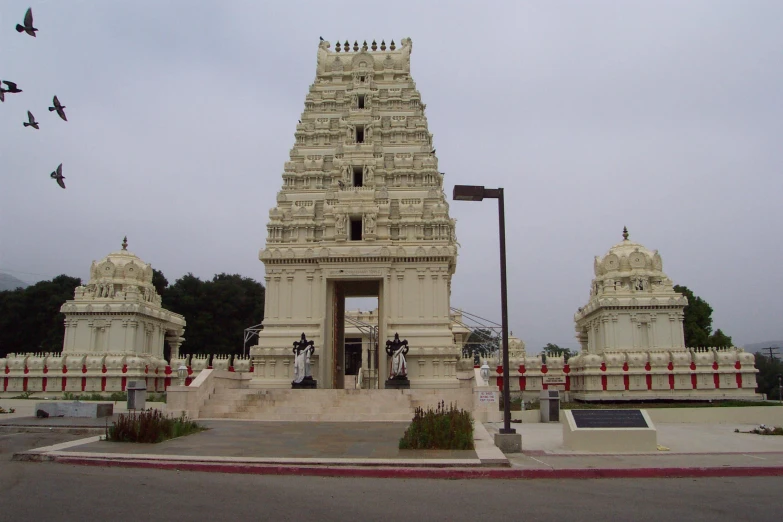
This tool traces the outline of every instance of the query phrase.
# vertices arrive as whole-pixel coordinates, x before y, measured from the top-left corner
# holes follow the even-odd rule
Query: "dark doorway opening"
[[[362,338],[347,338],[345,341],[345,375],[351,375],[356,376],[362,367]]]
[[[352,217],[350,220],[350,241],[362,241],[362,217]]]

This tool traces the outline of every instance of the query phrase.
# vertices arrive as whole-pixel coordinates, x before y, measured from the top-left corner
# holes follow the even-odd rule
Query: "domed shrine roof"
[[[673,290],[673,283],[662,270],[662,259],[658,251],[651,251],[642,245],[630,240],[628,230],[624,226],[623,233],[623,241],[615,245],[602,257],[596,255],[594,263],[595,278],[591,281],[590,298],[587,304],[579,309],[575,317],[577,321],[604,306],[654,306],[663,305],[683,307],[687,304],[686,298]]]
[[[127,237],[124,237],[122,245],[122,249],[111,253],[98,262],[93,261],[90,271],[90,283],[108,279],[134,280],[142,284],[152,286],[152,279],[153,273],[151,265],[146,263],[133,253],[127,250]]]
[[[99,261],[93,261],[90,268],[90,279],[88,284],[76,288],[74,299],[78,301],[100,299],[105,299],[117,301],[142,301],[149,305],[161,307],[161,298],[152,283],[153,275],[153,270],[150,264],[146,263],[133,253],[127,250],[127,236],[122,242],[122,249],[111,253]]]
[[[611,247],[603,257],[595,256],[594,270],[595,276],[619,276],[629,273],[646,273],[665,277],[662,271],[662,259],[658,251],[651,251],[642,245],[630,240],[628,230],[624,226],[623,233],[623,241]]]

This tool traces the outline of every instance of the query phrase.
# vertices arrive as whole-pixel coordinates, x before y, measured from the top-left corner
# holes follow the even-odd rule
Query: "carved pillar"
[[[653,349],[657,348],[656,331],[657,313],[653,313],[650,317],[650,321],[648,324],[650,334],[649,336],[650,348]]]
[[[87,348],[86,346],[86,351],[91,352],[95,349],[94,343],[96,334],[95,329],[95,320],[88,320],[87,324],[90,330],[89,342]]]
[[[431,292],[432,296],[431,317],[434,318],[439,317],[440,299],[440,289],[438,285],[439,277],[437,273],[431,273]]]
[[[277,319],[281,318],[280,317],[280,295],[281,277],[278,273],[273,276],[274,281],[273,288],[273,296],[271,300],[273,307],[273,312],[272,316]]]
[[[603,315],[601,318],[601,328],[602,332],[601,337],[602,337],[603,345],[605,351],[613,347],[610,344],[609,325],[610,317],[607,315]]]
[[[397,318],[403,317],[403,301],[402,296],[404,295],[403,291],[404,287],[404,277],[405,279],[404,269],[401,271],[397,271],[397,279],[398,283],[397,288],[398,288],[395,296],[395,300],[397,303]]]
[[[418,312],[419,318],[424,318],[424,284],[425,274],[422,272],[418,272]]]
[[[441,277],[442,283],[439,290],[442,296],[442,317],[448,320],[450,317],[450,299],[448,286],[449,286],[449,274],[442,274]]]
[[[293,271],[289,271],[287,277],[287,292],[286,317],[291,320],[293,313],[293,299],[294,279],[294,275]]]
[[[307,275],[308,297],[306,305],[306,316],[309,320],[312,318],[313,298],[313,284],[314,274],[310,271]]]
[[[170,361],[179,358],[179,351],[181,344],[186,340],[180,336],[169,336],[164,338],[169,343],[171,350],[170,357]]]

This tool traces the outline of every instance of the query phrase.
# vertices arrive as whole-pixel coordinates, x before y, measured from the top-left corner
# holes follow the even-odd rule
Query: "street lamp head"
[[[453,200],[458,201],[482,201],[484,198],[484,186],[455,185],[453,192]]]

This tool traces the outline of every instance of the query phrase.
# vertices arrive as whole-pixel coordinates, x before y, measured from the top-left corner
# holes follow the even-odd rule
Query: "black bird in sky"
[[[56,180],[60,187],[64,189],[66,188],[63,180],[66,178],[62,175],[62,164],[60,164],[55,171],[50,174],[50,177]]]
[[[36,123],[34,116],[28,109],[27,113],[28,117],[28,122],[23,123],[24,127],[26,127],[30,126],[36,129],[39,129],[39,125],[37,121]]]
[[[23,92],[20,88],[19,90],[17,86],[14,82],[6,81],[1,81],[9,88],[5,89],[5,92],[12,93],[19,93]]]
[[[64,112],[65,106],[61,105],[56,95],[53,98],[53,106],[48,108],[50,112],[55,111],[64,121],[68,121]]]
[[[6,91],[1,88],[0,89],[0,102],[4,102],[5,95],[4,94],[5,92]],[[1,82],[0,84],[1,86]]]
[[[24,25],[17,24],[16,29],[19,33],[24,32],[31,36],[36,37],[35,32],[39,30],[33,27],[33,17],[31,8],[28,8],[24,18]]]
[[[320,41],[324,41],[323,37],[320,37],[319,35]]]
[[[436,153],[436,149],[432,149],[431,153],[434,154]]]

